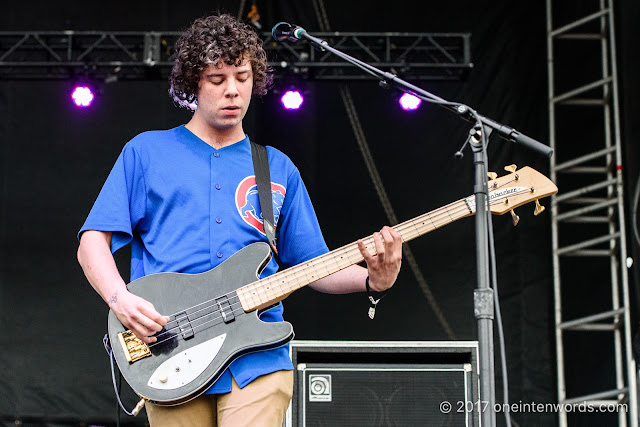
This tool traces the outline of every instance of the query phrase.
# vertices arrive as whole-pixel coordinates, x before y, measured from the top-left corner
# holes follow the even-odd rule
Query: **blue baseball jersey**
[[[127,143],[119,156],[78,235],[87,230],[112,232],[111,252],[131,243],[131,281],[149,274],[162,272],[201,273],[215,267],[239,250],[252,243],[267,240],[264,230],[248,137],[234,144],[218,149],[212,147],[183,126],[168,130],[143,132]],[[273,147],[267,147],[279,260],[287,268],[328,252],[311,202],[298,170],[288,157]],[[207,393],[225,393],[231,391],[231,374],[241,388],[259,376],[284,369],[293,369],[288,353],[288,346],[244,355],[234,361]],[[283,307],[279,305],[260,316],[263,321],[283,321]],[[277,264],[273,258],[261,273],[262,278],[277,272]]]

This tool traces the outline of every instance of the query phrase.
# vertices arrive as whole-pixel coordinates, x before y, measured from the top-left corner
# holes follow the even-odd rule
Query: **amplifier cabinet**
[[[291,355],[295,371],[293,400],[284,425],[300,427],[333,426],[365,427],[389,426],[479,426],[477,341],[435,342],[392,342],[386,341],[364,342],[342,341],[291,341]]]

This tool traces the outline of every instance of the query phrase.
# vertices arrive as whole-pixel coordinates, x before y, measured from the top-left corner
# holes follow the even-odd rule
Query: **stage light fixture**
[[[304,101],[304,98],[298,90],[288,90],[281,96],[281,102],[285,109],[290,110],[296,110],[300,108]]]
[[[74,103],[77,107],[89,107],[92,103],[95,98],[95,96],[91,88],[87,85],[76,85],[72,91],[71,96]]]
[[[417,109],[420,105],[422,101],[421,99],[413,95],[408,93],[404,93],[399,99],[399,103],[404,111],[413,111]]]

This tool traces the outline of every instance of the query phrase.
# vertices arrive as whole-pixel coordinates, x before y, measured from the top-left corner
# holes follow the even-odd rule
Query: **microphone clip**
[[[298,40],[294,37],[294,33],[295,27],[290,24],[286,22],[278,22],[272,29],[272,35],[275,40],[279,42],[289,41],[292,42],[297,42]]]
[[[306,32],[304,29],[298,26],[290,24],[286,22],[278,22],[272,29],[272,35],[275,40],[279,42],[289,41],[292,42],[296,42],[301,39]]]

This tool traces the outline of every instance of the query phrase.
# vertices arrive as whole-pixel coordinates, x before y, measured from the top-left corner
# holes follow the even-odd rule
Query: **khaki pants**
[[[258,378],[240,390],[234,379],[231,393],[212,395],[202,395],[186,403],[175,406],[160,406],[146,403],[145,407],[151,427],[201,427],[225,427],[248,426],[281,427],[292,396],[293,388],[293,371],[278,371]]]

